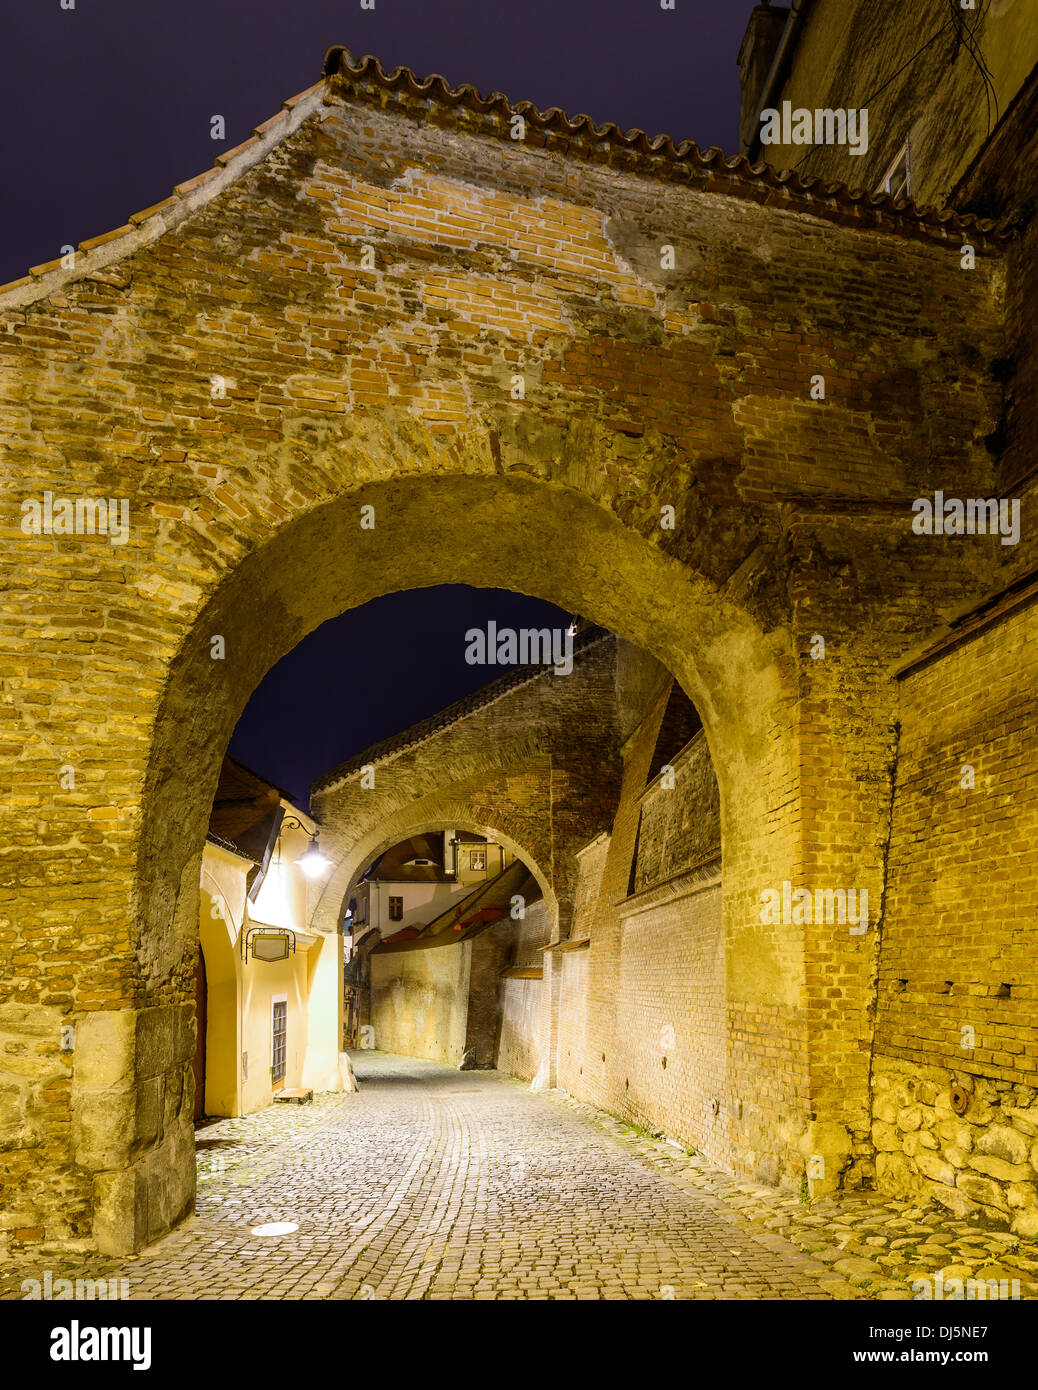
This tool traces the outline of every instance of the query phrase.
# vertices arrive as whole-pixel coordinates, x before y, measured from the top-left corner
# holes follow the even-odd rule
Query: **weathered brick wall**
[[[510,922],[500,922],[472,940],[470,982],[467,1006],[466,1049],[474,1049],[476,1064],[488,1067],[496,1065],[502,1017],[500,972],[508,962],[510,951],[509,939],[516,925]]]
[[[191,1157],[110,1134],[110,1167],[87,1168],[71,1126],[68,1084],[94,1064],[87,1051],[54,1055],[59,1025],[99,1011],[121,1014],[119,1075],[132,1091],[155,1079],[135,1026],[140,1013],[189,1000],[196,944],[198,863],[221,757],[247,698],[273,663],[324,620],[384,592],[441,582],[504,585],[588,615],[663,660],[700,708],[720,783],[725,850],[724,908],[731,1076],[762,1116],[755,1132],[732,1131],[746,1165],[817,1112],[845,1123],[850,1096],[862,1110],[867,1064],[857,1013],[871,961],[856,944],[834,963],[847,987],[836,995],[796,933],[767,931],[758,920],[759,892],[816,851],[828,874],[851,873],[874,852],[887,795],[888,665],[934,626],[934,581],[919,570],[889,501],[926,487],[935,457],[965,495],[988,483],[984,438],[997,421],[1002,393],[981,368],[1001,350],[1000,255],[978,230],[978,272],[958,271],[960,228],[891,214],[665,147],[529,116],[526,140],[511,140],[509,111],[383,78],[368,64],[293,102],[247,146],[114,235],[84,244],[71,271],[49,264],[0,296],[0,413],[4,482],[1,745],[9,765],[2,827],[3,1001],[48,1011],[27,1069],[4,1065],[4,1084],[31,1098],[4,1110],[5,1178],[18,1193],[19,1229],[64,1239],[91,1213],[128,1246],[152,1227],[143,1210],[171,1211]],[[20,503],[54,496],[128,502],[126,545],[95,535],[24,534]],[[818,608],[873,637],[824,689],[826,719],[816,721],[821,674],[806,665],[802,626]],[[960,604],[985,592],[991,567],[960,551],[941,582]],[[634,841],[625,821],[614,832],[606,888],[622,897]],[[591,996],[617,984],[616,934],[588,965]],[[161,1056],[171,1095],[181,1066],[168,1039]],[[827,374],[826,402],[808,397],[813,372]]]
[[[588,1056],[587,1024],[589,947],[569,951],[552,953],[551,968],[558,971],[558,988],[560,999],[557,1050],[557,1085],[576,1096],[587,1095],[582,1078],[585,1061]],[[601,886],[602,875],[608,850],[609,836],[603,833],[578,853],[578,869],[574,916],[571,936],[574,941],[583,941],[590,935]]]
[[[633,892],[618,910],[621,934],[615,1052],[617,1076],[623,1073],[622,1113],[640,1124],[658,1128],[723,1164],[730,1162],[729,1101],[726,1094],[725,971],[720,882],[720,833],[718,788],[704,734],[699,733],[681,754],[671,758],[673,787],[666,776],[656,778],[639,798],[639,821]]]
[[[873,1092],[879,1186],[888,1190],[915,1185],[957,1210],[978,1199],[994,1214],[1008,1210],[1010,1184],[1016,1184],[1012,1207],[1031,1212],[1027,1220],[1038,1230],[1037,1171],[1027,1171],[1027,1147],[1019,1137],[1006,1143],[1007,1153],[985,1147],[977,1128],[1000,1123],[1028,1137],[1033,1131],[1007,1114],[991,1118],[989,1106],[1026,1109],[1032,1103],[1038,1064],[1038,959],[1035,952],[1035,887],[1038,877],[1038,609],[1032,602],[989,617],[972,637],[907,670],[902,682],[901,727],[889,860],[887,907],[880,954],[875,1042],[876,1066],[896,1084],[926,1090],[937,1122],[948,1122],[926,1144],[890,1128],[898,1119],[883,1091]],[[952,1126],[947,1091],[959,1081],[986,1098]],[[901,1096],[901,1111],[917,1101],[914,1093]]]
[[[577,1095],[642,1124],[661,1129],[723,1163],[731,1161],[726,1090],[725,965],[721,909],[720,836],[717,787],[704,734],[697,735],[680,755],[672,757],[673,786],[659,777],[645,787],[673,682],[657,669],[656,686],[626,742],[624,779],[610,834],[582,854],[576,927],[591,934],[589,950],[562,954],[564,1014],[573,1014],[560,1029],[559,1083]],[[629,661],[622,668],[633,688],[644,690],[645,683]]]
[[[499,980],[499,1002],[500,1018],[496,1064],[499,1069],[531,1081],[540,1069],[551,1040],[548,1012],[550,980],[542,979],[505,978]],[[507,931],[508,953],[505,965],[543,967],[545,959],[542,948],[548,945],[552,934],[552,923],[546,905],[538,901],[530,907],[521,921],[511,924],[511,930]]]
[[[705,737],[701,732],[682,757],[672,760],[674,787],[663,785],[658,777],[641,798],[634,888],[636,892],[673,877],[720,852],[719,792]]]
[[[614,1049],[618,1112],[639,1124],[661,1130],[726,1167],[730,1163],[729,1110],[726,1081],[725,978],[719,873],[712,885],[628,915],[623,912]]]
[[[501,1023],[497,1059],[498,1069],[527,1080],[533,1080],[540,1068],[543,1050],[541,1024],[544,1001],[544,981],[535,979],[506,979],[501,981]]]
[[[542,900],[531,906],[524,921],[501,920],[468,942],[426,950],[371,956],[370,1021],[377,1049],[456,1064],[473,1048],[477,1065],[491,1067],[531,1080],[536,1072],[546,1043],[542,980],[501,979],[501,971],[512,964],[541,964],[540,947],[547,944],[552,924],[550,911]]]

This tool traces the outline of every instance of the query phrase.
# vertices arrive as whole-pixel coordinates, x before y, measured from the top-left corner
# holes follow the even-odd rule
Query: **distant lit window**
[[[402,920],[403,912],[403,896],[391,896],[388,899],[388,912],[390,921],[398,921]]]
[[[896,199],[911,198],[911,171],[909,142],[907,138],[903,146],[886,171],[876,192],[886,192]]]
[[[480,872],[485,872],[486,868],[486,852],[483,850],[474,850],[470,852],[470,867],[471,871]]]

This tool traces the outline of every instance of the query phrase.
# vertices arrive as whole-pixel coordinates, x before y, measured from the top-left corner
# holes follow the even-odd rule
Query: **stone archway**
[[[338,867],[329,879],[314,915],[317,926],[333,931],[357,855],[374,858],[373,844],[396,826],[402,839],[415,818],[448,820],[453,814],[468,822],[493,824],[513,845],[524,845],[523,857],[544,867],[537,874],[554,907],[561,933],[567,936],[573,903],[575,851],[607,826],[620,789],[618,737],[615,718],[616,641],[591,629],[574,647],[572,670],[565,676],[521,668],[410,730],[322,775],[311,789],[311,807]]]
[[[496,583],[557,602],[625,635],[675,670],[701,710],[722,789],[730,1007],[745,1014],[768,1017],[770,1048],[778,1038],[807,1071],[800,1006],[804,984],[798,934],[761,927],[756,920],[760,878],[780,881],[796,851],[795,825],[776,837],[777,793],[796,776],[796,735],[787,715],[790,706],[788,633],[779,627],[766,634],[745,611],[580,495],[521,477],[498,478],[490,495],[479,478],[460,476],[375,485],[342,495],[285,524],[230,572],[194,618],[170,670],[146,745],[132,895],[139,988],[109,1020],[123,1019],[124,1052],[118,1063],[128,1091],[140,1086],[140,1031],[163,1031],[180,1010],[196,940],[198,863],[208,810],[224,747],[248,695],[271,665],[324,619],[386,591],[433,582],[478,583],[492,565]],[[141,1243],[141,1207],[131,1207],[125,1191],[148,1193],[177,1155],[159,1148],[105,1174],[106,1190],[98,1210],[100,1238],[108,1245]],[[804,1100],[768,1075],[774,1117],[793,1132],[804,1129]],[[733,1035],[729,1065],[753,1075],[759,1058]],[[361,532],[359,518],[363,506],[375,507],[375,531]],[[223,637],[226,657],[213,660],[213,637]]]
[[[530,871],[542,894],[538,901],[522,905],[521,917],[508,916],[468,942],[443,942],[431,949],[370,957],[362,966],[369,1025],[367,1034],[360,1033],[361,1045],[456,1064],[471,1047],[478,1052],[481,1065],[497,1065],[497,1034],[504,1019],[497,973],[521,938],[530,951],[557,939],[559,908],[550,868],[539,862],[530,845],[474,811],[482,810],[458,794],[435,798],[436,814],[427,820],[422,812],[434,798],[425,798],[364,836],[347,854],[328,889],[332,903],[350,899],[365,867],[391,846],[414,836],[450,828],[482,835],[504,847]],[[526,1019],[527,1049],[538,1057],[526,1080],[540,1069],[540,1081],[547,1084],[552,1068],[558,1002],[549,965],[543,976],[534,1020]],[[388,1038],[383,1025],[387,995],[395,1004],[390,1011],[394,1025]],[[410,1009],[403,994],[394,995],[407,982],[411,987]],[[360,947],[362,953],[378,940],[377,931]],[[529,826],[513,825],[509,828],[520,834]],[[383,1008],[370,1007],[380,995]],[[471,883],[461,897],[478,887]]]
[[[109,1250],[134,1249],[178,1219],[190,1184],[181,1126],[204,820],[234,721],[267,669],[320,622],[386,591],[448,582],[502,585],[577,610],[658,657],[699,707],[721,789],[732,1152],[742,1167],[867,1138],[872,939],[760,921],[760,890],[817,873],[882,898],[898,661],[952,607],[986,587],[995,562],[973,549],[920,574],[907,526],[889,507],[920,489],[939,441],[947,486],[984,496],[1000,392],[977,365],[999,355],[999,253],[976,224],[977,273],[960,273],[961,226],[676,148],[524,109],[530,140],[512,141],[510,108],[334,53],[329,77],[171,199],[0,293],[13,367],[2,383],[12,469],[23,491],[19,543],[5,555],[3,638],[13,656],[3,690],[21,796],[4,809],[14,944],[0,1018],[20,1057],[3,1075],[0,1136],[32,1239],[93,1239]],[[170,1098],[170,1127],[158,1135],[141,1128],[137,1098],[145,1088]],[[823,409],[806,388],[819,366],[829,385]],[[834,660],[808,660],[813,634],[823,634]],[[68,1020],[77,1028],[74,1054],[57,1050]]]
[[[526,865],[538,883],[553,920],[557,919],[558,905],[550,874],[526,845],[494,823],[473,817],[471,805],[459,799],[445,798],[437,815],[415,817],[415,813],[394,818],[391,828],[385,826],[365,837],[338,867],[327,893],[329,903],[339,905],[336,915],[341,918],[342,907],[349,900],[365,867],[391,846],[413,836],[434,832],[450,827],[493,839]]]

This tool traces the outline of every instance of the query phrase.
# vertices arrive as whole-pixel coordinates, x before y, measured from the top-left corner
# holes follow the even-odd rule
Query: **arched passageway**
[[[450,820],[409,827],[402,840],[387,836],[372,858],[363,855],[364,872],[354,869],[345,895],[357,910],[344,929],[350,958],[346,973],[352,1028],[347,1045],[473,1068],[495,1068],[546,1085],[553,1048],[550,971],[546,984],[543,951],[558,934],[558,905],[550,873],[507,834],[467,818],[463,804],[446,802]],[[424,881],[416,882],[391,851],[411,851],[421,844],[435,857]]]
[[[11,453],[25,496],[3,633],[12,655],[8,710],[38,831],[28,844],[17,806],[9,810],[18,946],[3,1022],[18,1039],[45,1039],[30,1065],[4,1074],[3,1138],[28,1229],[128,1250],[160,1234],[191,1206],[189,1097],[200,856],[221,757],[244,704],[269,667],[320,622],[383,593],[447,582],[503,585],[581,613],[656,657],[699,708],[720,789],[727,1057],[721,1106],[734,1165],[779,1178],[801,1170],[806,1153],[846,1157],[868,1135],[868,1050],[876,936],[761,917],[761,892],[805,879],[882,896],[899,660],[932,629],[935,602],[963,602],[987,584],[998,558],[978,544],[921,575],[908,526],[890,522],[890,500],[919,486],[937,437],[964,495],[984,485],[999,390],[976,367],[998,351],[997,255],[962,276],[958,225],[878,208],[699,156],[586,129],[562,148],[555,118],[528,113],[537,140],[511,142],[502,105],[424,93],[336,53],[332,75],[213,172],[111,237],[3,292]],[[140,1130],[141,1091],[169,1098],[163,1127]],[[616,995],[617,953],[603,946],[597,992]],[[616,850],[602,881],[621,895],[630,869]],[[822,408],[806,387],[819,363],[830,387]],[[58,1053],[62,1025],[76,1023],[75,1056]],[[56,693],[45,716],[32,695],[35,681]],[[660,246],[675,250],[675,273],[661,270]],[[821,634],[833,659],[813,660]]]

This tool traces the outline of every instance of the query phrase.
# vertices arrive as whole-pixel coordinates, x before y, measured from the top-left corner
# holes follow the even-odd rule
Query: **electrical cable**
[[[962,18],[962,31],[966,37],[962,40],[980,75],[984,88],[987,117],[987,137],[991,132],[991,105],[994,101],[996,124],[1000,117],[1000,107],[992,73],[981,48],[975,37],[987,15],[991,0],[983,0],[975,22],[971,28],[965,20],[963,11],[956,8],[956,0],[948,0],[950,12],[949,19],[911,57],[861,104],[866,110],[871,103],[951,26],[956,27]],[[816,146],[812,146],[791,168],[797,169],[815,152]]]
[[[949,18],[911,57],[862,103],[861,109],[867,109],[872,102],[907,68],[941,36],[950,25],[954,24],[954,18]],[[818,148],[813,145],[791,168],[796,169]]]
[[[990,136],[992,127],[991,118],[991,106],[994,101],[996,123],[1000,117],[1000,109],[992,73],[979,43],[974,41],[990,6],[990,0],[984,0],[972,29],[963,19],[963,28],[965,35],[964,44],[980,74],[985,89],[987,127],[986,135]],[[955,15],[954,6],[955,0],[948,0]]]

